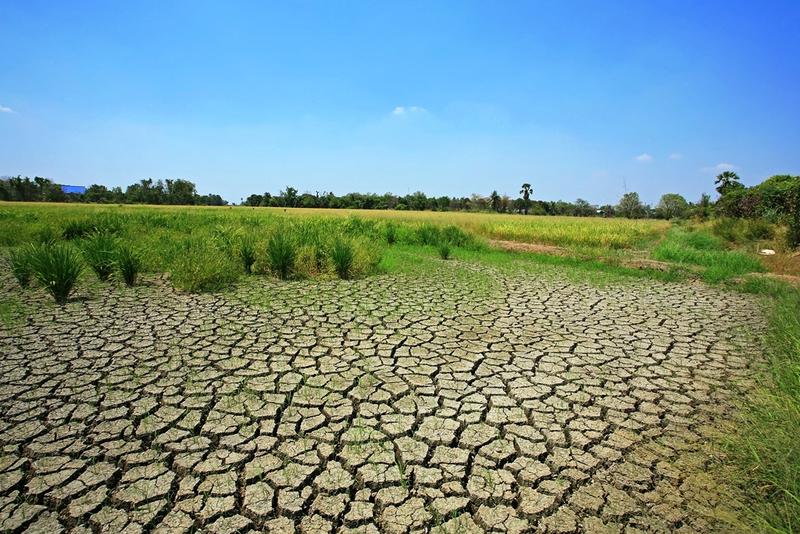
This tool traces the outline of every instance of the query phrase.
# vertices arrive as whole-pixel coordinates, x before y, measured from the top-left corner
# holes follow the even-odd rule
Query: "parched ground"
[[[228,295],[184,295],[159,282],[133,289],[112,287],[61,308],[32,296],[36,310],[23,325],[0,331],[0,531],[71,532],[293,531],[600,532],[707,532],[719,528],[712,520],[720,501],[712,480],[703,472],[709,461],[705,446],[721,418],[729,417],[732,385],[748,376],[751,357],[743,356],[752,329],[760,329],[760,313],[754,299],[701,286],[639,281],[599,288],[557,277],[447,263],[425,275],[386,275],[353,282],[277,282],[258,277]],[[9,277],[3,278],[2,292],[18,294]]]

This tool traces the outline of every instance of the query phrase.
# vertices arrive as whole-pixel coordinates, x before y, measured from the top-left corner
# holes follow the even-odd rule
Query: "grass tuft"
[[[82,264],[80,256],[72,246],[62,243],[37,245],[30,254],[30,263],[33,274],[36,279],[53,297],[58,304],[65,304],[82,271]]]
[[[122,245],[117,248],[116,255],[116,264],[119,270],[121,276],[126,285],[131,286],[135,285],[138,274],[141,269],[142,263],[141,257],[133,248],[128,245]]]
[[[281,279],[288,279],[293,272],[297,250],[294,240],[288,234],[284,228],[283,231],[279,231],[272,235],[267,244],[266,254],[266,258],[270,271],[275,275]]]
[[[355,258],[355,251],[353,243],[351,240],[338,237],[334,241],[330,253],[330,258],[336,273],[342,279],[348,279],[352,277]]]
[[[117,257],[117,243],[115,238],[107,232],[95,232],[88,237],[84,242],[82,246],[83,255],[86,262],[95,273],[101,281],[107,281],[115,270]]]
[[[450,259],[451,253],[451,249],[450,244],[446,242],[442,242],[437,246],[438,253],[441,259],[446,260]]]
[[[194,293],[220,290],[230,286],[237,278],[238,268],[228,255],[212,244],[201,240],[187,240],[183,245],[182,253],[174,260],[170,271],[172,283],[177,288],[181,290]]]
[[[256,245],[255,238],[250,234],[245,234],[239,238],[237,245],[237,253],[245,273],[251,275],[253,266],[256,260]]]
[[[12,273],[19,283],[20,287],[25,288],[29,287],[33,274],[31,264],[31,255],[36,248],[32,245],[24,245],[11,250],[10,257],[11,269]]]

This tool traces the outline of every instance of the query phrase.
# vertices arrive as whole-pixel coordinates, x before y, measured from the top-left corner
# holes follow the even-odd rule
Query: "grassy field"
[[[642,276],[675,283],[690,278],[762,295],[770,312],[770,335],[765,345],[768,364],[756,390],[744,396],[739,430],[724,443],[734,473],[729,484],[738,488],[749,514],[744,518],[750,528],[778,532],[797,532],[800,527],[800,452],[796,439],[800,432],[800,294],[795,288],[759,275],[768,269],[753,252],[771,233],[744,223],[673,224],[663,221],[633,221],[621,219],[515,216],[494,214],[205,207],[124,206],[0,203],[0,246],[21,283],[44,288],[66,284],[97,285],[107,276],[135,284],[137,273],[169,273],[172,284],[186,291],[221,291],[249,273],[294,279],[366,277],[379,272],[413,271],[423,276],[431,262],[453,257],[464,262],[482,262],[509,269],[523,269],[533,274],[550,272],[600,283],[621,283]],[[555,245],[566,253],[558,255],[499,251],[488,245],[489,239]],[[0,322],[13,326],[25,313],[22,292],[3,296]],[[71,262],[84,265],[72,279],[45,274]],[[636,268],[625,263],[628,258],[643,258],[658,264],[660,268]]]

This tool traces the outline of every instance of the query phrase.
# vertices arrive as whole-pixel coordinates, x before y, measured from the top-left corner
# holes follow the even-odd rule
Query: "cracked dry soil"
[[[724,503],[704,471],[710,460],[704,449],[719,421],[730,418],[733,384],[747,378],[753,357],[740,349],[761,326],[755,300],[704,286],[639,281],[599,288],[551,276],[534,276],[448,262],[424,275],[385,275],[357,281],[278,282],[254,277],[227,295],[181,295],[162,282],[132,289],[107,287],[62,309],[42,300],[24,325],[0,331],[0,530],[12,532],[181,532],[185,531],[346,532],[714,532],[716,508]],[[8,277],[2,291],[14,290]]]

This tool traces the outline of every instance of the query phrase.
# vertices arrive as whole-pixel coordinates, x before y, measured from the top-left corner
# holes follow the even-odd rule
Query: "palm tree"
[[[716,177],[715,184],[717,185],[716,190],[721,196],[731,190],[745,187],[740,182],[739,176],[734,171],[724,171]]]
[[[524,203],[523,208],[525,216],[526,214],[527,216],[530,204],[530,197],[533,191],[531,185],[528,183],[523,183],[520,192],[522,196]]]
[[[500,211],[501,198],[496,190],[494,190],[491,194],[490,198],[491,204],[492,209],[496,212]]]

